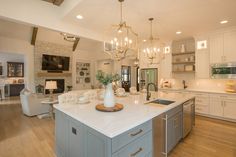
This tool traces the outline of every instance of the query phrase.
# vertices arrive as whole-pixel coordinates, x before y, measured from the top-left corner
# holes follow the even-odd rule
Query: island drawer
[[[112,155],[112,157],[150,157],[150,156],[152,149],[152,131],[149,131],[149,132],[129,144]]]
[[[142,136],[148,132],[152,129],[152,122],[151,120],[147,122],[145,122],[145,123],[138,126],[132,129],[131,129],[124,133],[113,138],[112,141],[112,153],[116,152],[118,150],[124,146],[128,144],[136,139],[137,139]]]

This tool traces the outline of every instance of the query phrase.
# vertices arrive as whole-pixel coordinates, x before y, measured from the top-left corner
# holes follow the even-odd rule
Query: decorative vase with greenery
[[[120,80],[120,78],[119,74],[107,74],[100,70],[99,70],[97,74],[96,75],[96,79],[105,86],[104,101],[104,106],[107,107],[114,107],[115,105],[115,101],[114,92],[112,86],[112,82],[115,82]]]

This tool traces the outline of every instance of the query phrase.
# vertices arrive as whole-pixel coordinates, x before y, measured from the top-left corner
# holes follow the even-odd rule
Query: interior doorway
[[[121,69],[121,82],[122,88],[124,88],[126,92],[129,92],[129,90],[131,86],[131,66],[123,66],[122,64]]]

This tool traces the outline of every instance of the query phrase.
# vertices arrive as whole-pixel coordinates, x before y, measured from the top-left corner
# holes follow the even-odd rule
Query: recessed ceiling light
[[[182,33],[181,31],[177,31],[176,34],[178,35]]]
[[[79,19],[83,19],[83,16],[81,15],[77,15],[76,18]]]
[[[228,21],[226,20],[224,20],[219,23],[224,24],[228,23]]]
[[[143,42],[146,42],[146,39],[144,39]]]

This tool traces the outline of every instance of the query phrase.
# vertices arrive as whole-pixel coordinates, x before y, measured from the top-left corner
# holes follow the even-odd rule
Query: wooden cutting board
[[[104,112],[115,112],[120,111],[124,108],[122,104],[115,103],[117,104],[113,107],[105,107],[104,104],[100,104],[96,105],[96,110]]]

